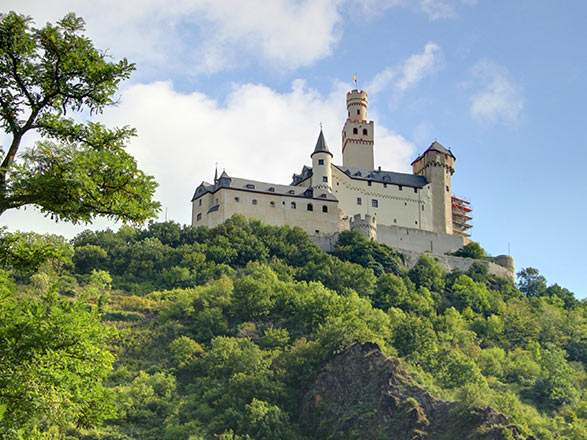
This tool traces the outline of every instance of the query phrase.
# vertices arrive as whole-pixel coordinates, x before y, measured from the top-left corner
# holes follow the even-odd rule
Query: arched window
[[[313,205],[310,203],[308,203],[307,206],[307,210],[309,211],[313,211]]]
[[[296,204],[295,202],[291,202],[291,209],[296,209]]]
[[[353,128],[353,134],[358,134],[358,129],[357,128]]]
[[[367,129],[365,129],[367,128],[363,129],[362,133],[364,134],[362,135],[367,135],[368,133]]]
[[[322,212],[327,213],[328,211],[328,207],[325,205],[323,205],[322,208]]]

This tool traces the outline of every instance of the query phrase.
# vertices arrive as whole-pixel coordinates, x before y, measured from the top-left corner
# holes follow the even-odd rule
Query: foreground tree
[[[73,301],[61,297],[52,289],[45,293],[40,298],[28,297],[18,299],[15,290],[5,271],[0,271],[0,439],[36,439],[53,438],[50,433],[55,433],[72,424],[79,427],[91,427],[100,423],[102,419],[114,415],[112,400],[109,392],[101,383],[111,369],[114,358],[104,347],[110,332],[100,321],[96,308],[91,308],[84,298]]]
[[[126,143],[136,132],[128,127],[110,129],[98,123],[91,122],[81,123],[70,117],[66,117],[67,112],[79,112],[100,113],[106,107],[115,103],[113,96],[121,80],[128,78],[135,66],[124,59],[115,63],[103,52],[95,48],[90,40],[82,34],[84,21],[73,14],[68,14],[55,25],[48,24],[39,29],[33,27],[31,18],[12,12],[0,15],[0,126],[10,137],[8,149],[0,148],[0,215],[10,209],[32,204],[53,218],[75,222],[88,222],[98,215],[117,220],[140,222],[153,216],[159,208],[159,203],[151,200],[157,183],[138,169],[135,159],[125,152]],[[37,144],[22,151],[22,142],[25,135],[33,130],[43,137]]]

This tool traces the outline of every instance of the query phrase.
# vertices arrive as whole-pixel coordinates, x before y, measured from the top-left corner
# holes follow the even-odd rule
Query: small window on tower
[[[353,134],[356,134],[354,135],[358,134],[358,129],[357,128],[353,128]]]
[[[273,209],[275,207],[275,203],[276,202],[272,201],[271,200],[270,205]]]
[[[372,199],[372,207],[377,208],[378,206],[378,200],[376,199]]]
[[[323,182],[328,182],[328,179],[325,175],[323,178]]]
[[[360,110],[357,110],[357,115],[360,115]]]
[[[296,204],[295,202],[291,202],[291,209],[296,209]]]
[[[403,189],[403,188],[400,184],[399,186],[399,190],[402,191]]]
[[[362,200],[359,196],[357,199],[357,205],[362,205]]]
[[[446,191],[449,192],[449,187],[448,184],[446,187]]]
[[[368,186],[372,186],[372,181],[368,181]]]
[[[367,135],[368,133],[367,129],[363,129],[363,135]]]
[[[202,217],[202,215],[203,214],[199,213],[197,215],[197,221],[200,221]]]
[[[417,191],[417,188],[414,188],[414,193],[417,193],[418,189]]]
[[[323,159],[319,159],[318,161],[318,165],[324,165],[324,161]]]
[[[200,199],[199,202],[199,206],[203,205],[202,204],[202,199]]]

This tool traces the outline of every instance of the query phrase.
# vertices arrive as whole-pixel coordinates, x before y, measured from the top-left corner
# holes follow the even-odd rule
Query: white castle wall
[[[464,237],[455,235],[439,234],[434,232],[410,228],[377,224],[377,241],[396,248],[419,252],[430,252],[436,254],[444,254],[449,252],[453,252],[461,248],[471,241]]]
[[[428,185],[414,192],[414,188],[406,186],[401,187],[390,183],[386,184],[373,181],[370,187],[367,181],[352,179],[337,168],[333,167],[332,177],[333,181],[333,193],[339,201],[339,207],[343,215],[352,216],[359,214],[363,216],[370,215],[376,218],[378,224],[394,225],[425,230],[432,230],[432,203]],[[373,207],[372,200],[377,200],[377,207]],[[361,206],[357,202],[357,198],[361,198]]]

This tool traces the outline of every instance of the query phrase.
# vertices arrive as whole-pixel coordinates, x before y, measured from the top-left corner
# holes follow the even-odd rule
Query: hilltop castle
[[[436,141],[412,162],[413,174],[385,171],[374,165],[374,122],[367,120],[367,95],[365,91],[352,90],[346,95],[347,118],[342,131],[342,165],[335,164],[322,130],[311,155],[312,167],[304,166],[300,174],[294,174],[290,185],[282,185],[233,177],[224,172],[211,183],[203,182],[198,186],[192,199],[192,225],[214,227],[237,213],[250,218],[257,218],[271,225],[289,225],[302,227],[324,248],[329,250],[340,231],[355,229],[380,242],[409,251],[442,254],[459,249],[468,242],[471,214],[470,203],[452,195],[451,177],[455,170],[455,155]]]

